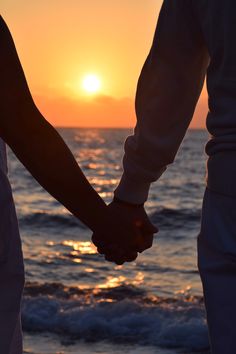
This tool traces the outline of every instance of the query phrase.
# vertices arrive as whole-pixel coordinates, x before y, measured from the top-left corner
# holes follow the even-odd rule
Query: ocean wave
[[[62,215],[55,214],[43,212],[37,212],[35,213],[23,215],[19,215],[19,222],[21,226],[48,227],[59,227],[57,226],[64,227],[85,228],[85,226],[77,219],[72,215],[68,214]]]
[[[25,296],[35,297],[40,296],[53,296],[57,298],[64,299],[68,299],[75,298],[79,299],[83,302],[88,303],[84,299],[91,297],[96,298],[98,302],[102,299],[107,299],[117,301],[121,300],[124,298],[141,299],[141,302],[152,301],[154,302],[159,301],[160,298],[156,297],[149,297],[144,289],[136,287],[136,286],[129,284],[120,285],[115,287],[109,287],[101,288],[97,287],[92,289],[90,288],[81,288],[77,286],[67,286],[61,283],[49,283],[27,282],[25,286],[24,293]],[[198,297],[198,301],[201,302],[202,297]]]
[[[19,221],[21,226],[48,227],[64,227],[85,228],[85,226],[77,219],[72,215],[68,214],[55,214],[44,212],[34,212],[36,213],[29,214],[19,215]],[[201,210],[181,209],[179,210],[164,208],[156,211],[150,215],[152,222],[162,227],[175,228],[179,225],[181,226],[185,223],[196,223],[200,221],[201,214]]]
[[[185,223],[185,227],[187,226],[186,223],[199,223],[201,218],[201,210],[199,209],[177,209],[163,208],[156,211],[150,215],[151,219],[153,223],[161,226],[162,227],[175,228],[178,226],[183,226],[183,222]]]
[[[170,348],[178,348],[195,351],[207,349],[209,345],[203,301],[201,297],[188,296],[184,298],[167,298],[159,297],[149,294],[145,291],[134,286],[121,286],[110,289],[80,289],[76,287],[67,287],[62,284],[46,284],[30,283],[26,285],[22,311],[23,327],[25,331],[50,332],[68,336],[74,340],[82,339],[89,342],[108,341],[114,343],[147,345]]]

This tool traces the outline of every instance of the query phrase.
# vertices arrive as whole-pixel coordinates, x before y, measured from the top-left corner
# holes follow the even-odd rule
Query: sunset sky
[[[134,100],[137,81],[141,68],[150,48],[161,4],[161,0],[54,0],[1,0],[1,13],[8,24],[13,36],[30,87],[34,98],[40,110],[51,123],[58,126],[132,127],[135,123]],[[205,123],[207,95],[204,90],[191,127],[204,127]]]

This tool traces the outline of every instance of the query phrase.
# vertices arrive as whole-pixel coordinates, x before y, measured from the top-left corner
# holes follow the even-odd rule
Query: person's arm
[[[71,152],[55,129],[47,122],[38,110],[33,101],[10,33],[3,19],[0,17],[0,99],[0,136],[8,144],[19,159],[39,183],[54,197],[60,202],[73,214],[97,234],[96,241],[99,241],[99,246],[113,248],[112,252],[105,258],[121,265],[125,261],[133,261],[137,256],[137,249],[143,248],[143,242],[139,228],[124,215],[115,214],[112,209],[108,207],[91,186],[79,167]],[[123,248],[116,247],[119,243]],[[127,256],[123,257],[124,251]]]
[[[2,17],[0,20],[0,50],[1,54],[0,59],[0,135],[3,139],[11,148],[18,158],[41,185],[53,196],[92,230],[104,230],[107,220],[107,208],[105,204],[88,182],[83,174],[71,152],[55,129],[47,122],[38,110],[33,101],[10,33]]]
[[[128,137],[125,144],[125,153],[123,161],[124,171],[121,181],[114,195],[121,200],[136,204],[144,203],[147,199],[150,185],[160,177],[168,165],[172,163],[192,118],[203,85],[209,58],[202,34],[191,8],[191,0],[165,0],[161,10],[152,47],[141,73],[138,84],[136,98],[136,105],[137,123],[133,136]]]

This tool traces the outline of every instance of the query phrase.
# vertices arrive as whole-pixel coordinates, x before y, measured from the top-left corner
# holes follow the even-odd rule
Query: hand
[[[144,207],[127,205],[119,202],[113,201],[108,207],[112,219],[115,220],[114,224],[111,223],[111,228],[112,232],[109,232],[108,238],[104,239],[104,235],[97,234],[95,233],[92,237],[93,242],[97,246],[99,254],[104,254],[106,259],[122,265],[125,261],[129,262],[135,260],[138,254],[151,247],[153,242],[153,234],[159,231],[152,225],[145,211]],[[117,232],[117,226],[119,231]]]

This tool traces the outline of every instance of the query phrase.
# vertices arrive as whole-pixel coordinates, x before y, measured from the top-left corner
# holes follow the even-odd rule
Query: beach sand
[[[94,354],[98,353],[103,354],[174,354],[181,353],[174,350],[163,349],[154,347],[143,346],[126,345],[112,344],[104,342],[94,343],[85,343],[81,342],[71,343],[60,343],[59,337],[51,334],[37,334],[25,334],[24,339],[24,353],[27,354]],[[189,353],[182,353],[183,354],[191,354]],[[209,354],[207,353],[200,353],[203,354]]]

